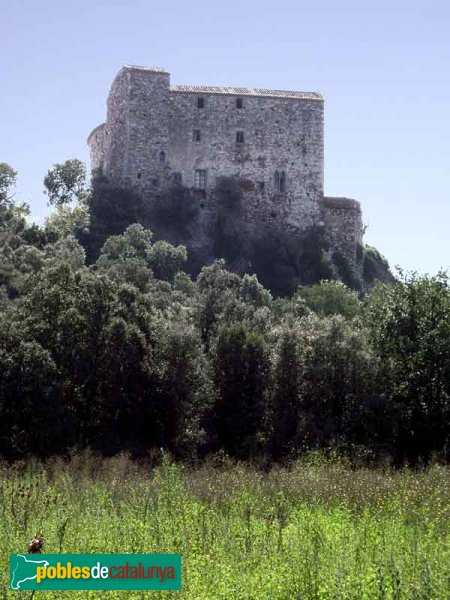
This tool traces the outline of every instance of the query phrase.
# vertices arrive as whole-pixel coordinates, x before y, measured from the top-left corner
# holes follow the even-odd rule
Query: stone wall
[[[103,171],[104,167],[104,161],[106,149],[105,147],[106,135],[105,137],[106,129],[105,122],[95,128],[90,134],[87,141],[90,148],[91,171],[93,172],[99,170]]]
[[[261,220],[266,222],[277,221],[293,228],[304,229],[314,224],[319,218],[319,201],[323,194],[323,102],[318,100],[212,93],[197,91],[188,92],[175,90],[171,91],[170,114],[170,135],[168,160],[172,170],[181,174],[185,186],[195,187],[194,174],[197,169],[206,170],[206,186],[210,189],[215,186],[216,178],[222,176],[232,176],[240,179],[244,200],[243,205],[248,219]],[[286,192],[280,194],[275,187],[275,172],[286,174]],[[197,108],[198,98],[203,98],[204,108]],[[238,132],[243,135],[243,143],[237,143]],[[235,107],[238,97],[242,102],[242,108]],[[196,131],[200,136],[200,141],[195,140]]]
[[[133,67],[123,67],[114,80],[108,99],[107,120],[101,135],[92,133],[89,139],[93,167],[102,166],[106,176],[121,185],[131,185],[144,194],[157,190],[178,176],[186,187],[195,188],[195,170],[206,172],[206,192],[213,190],[218,176],[234,176],[241,180],[246,218],[253,222],[277,223],[295,229],[306,229],[320,220],[319,202],[323,195],[323,100],[320,94],[264,90],[176,86],[170,87],[170,74],[160,69]],[[276,190],[276,172],[285,176],[285,191]],[[202,206],[211,209],[212,196],[207,192]],[[198,98],[203,100],[203,109],[198,106]]]
[[[129,102],[130,72],[121,69],[113,82],[107,101],[107,118],[105,126],[105,141],[104,146],[105,152],[103,160],[103,171],[111,180],[118,184],[122,183],[126,174],[126,167],[128,162],[129,152]]]
[[[358,247],[362,247],[363,233],[362,213],[360,203],[355,200],[343,197],[324,197],[321,203],[324,227],[329,240],[334,250],[342,253],[355,266],[359,266],[360,260]]]
[[[324,106],[322,95],[315,93],[275,91],[249,88],[225,88],[197,86],[170,86],[170,73],[160,69],[125,66],[119,72],[112,85],[107,104],[107,121],[92,132],[88,140],[91,151],[92,169],[101,168],[108,178],[119,185],[130,186],[151,199],[156,192],[175,180],[192,189],[203,215],[198,222],[212,223],[215,211],[214,188],[218,177],[225,176],[237,177],[241,185],[243,217],[252,228],[275,226],[304,232],[313,226],[323,224],[333,248],[340,251],[356,264],[358,244],[362,242],[362,218],[359,203],[345,198],[324,198],[324,134],[323,130]],[[196,170],[206,173],[205,189],[201,191],[195,179]],[[276,185],[276,173],[285,175],[285,190]],[[199,238],[200,244],[205,237],[200,231]]]

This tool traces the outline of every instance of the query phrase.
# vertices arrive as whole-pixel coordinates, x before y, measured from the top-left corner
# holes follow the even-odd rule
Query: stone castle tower
[[[202,209],[209,213],[214,210],[212,192],[218,176],[238,177],[241,187],[246,221],[253,226],[275,226],[303,232],[314,226],[324,228],[332,248],[341,252],[353,263],[357,263],[358,246],[362,243],[363,228],[359,203],[348,198],[324,198],[324,99],[319,93],[242,88],[198,86],[170,86],[170,73],[161,69],[130,66],[123,66],[113,82],[107,102],[107,121],[92,131],[88,139],[92,169],[99,169],[112,181],[122,186],[131,186],[148,197],[172,182],[181,183],[192,190]]]

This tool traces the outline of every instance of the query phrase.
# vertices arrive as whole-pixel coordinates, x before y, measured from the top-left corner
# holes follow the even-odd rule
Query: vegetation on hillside
[[[80,167],[73,161],[58,166],[46,176],[45,185],[56,208],[43,227],[28,224],[27,208],[10,197],[15,172],[2,168],[0,197],[0,454],[9,459],[69,453],[71,448],[92,448],[108,455],[125,450],[138,457],[163,447],[176,457],[195,461],[221,451],[241,460],[286,461],[309,450],[334,448],[350,456],[364,455],[367,460],[391,459],[396,465],[428,463],[433,457],[446,462],[450,457],[450,287],[445,273],[430,277],[404,275],[393,285],[376,284],[363,299],[340,282],[327,280],[305,285],[288,275],[293,292],[289,297],[273,297],[253,273],[242,276],[229,272],[223,260],[202,268],[195,281],[184,270],[187,258],[186,249],[155,238],[140,221],[149,207],[129,191],[113,189],[105,180],[89,191],[80,186]]]

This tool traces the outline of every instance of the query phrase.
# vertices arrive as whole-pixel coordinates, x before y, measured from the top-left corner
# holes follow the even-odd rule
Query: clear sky
[[[112,80],[122,63],[163,67],[171,72],[171,83],[240,86],[322,92],[325,96],[325,194],[357,198],[362,203],[367,230],[366,242],[379,248],[393,265],[431,273],[450,265],[449,202],[450,122],[448,114],[450,94],[450,3],[446,0],[389,0],[365,1],[299,0],[156,0],[0,0],[0,162],[8,162],[19,172],[18,195],[30,204],[33,217],[40,223],[49,210],[42,189],[42,179],[52,164],[74,156],[88,162],[86,139],[91,129],[105,119],[105,102]]]

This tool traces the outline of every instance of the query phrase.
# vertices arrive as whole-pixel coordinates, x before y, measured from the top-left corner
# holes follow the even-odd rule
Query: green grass
[[[154,469],[133,463],[124,457],[102,460],[87,456],[77,456],[69,463],[54,460],[44,465],[36,463],[0,467],[0,598],[30,598],[31,592],[10,592],[8,554],[26,551],[26,543],[37,531],[42,531],[46,541],[44,551],[48,553],[124,553],[179,552],[183,554],[183,592],[36,592],[33,598],[145,598],[149,597],[234,600],[241,599],[323,599],[362,600],[366,599],[447,600],[450,596],[450,468],[435,466],[424,472],[351,469],[344,464],[328,463],[321,459],[298,462],[289,469],[273,469],[267,474],[243,465],[208,465],[192,471],[165,461],[162,467]]]

